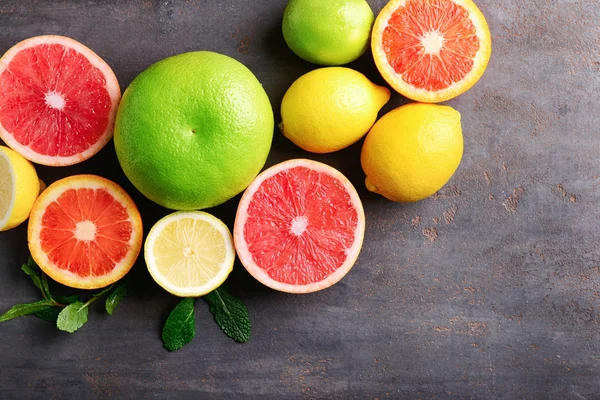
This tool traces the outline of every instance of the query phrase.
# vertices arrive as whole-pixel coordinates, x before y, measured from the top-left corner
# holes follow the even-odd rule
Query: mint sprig
[[[91,296],[88,301],[82,302],[79,295],[60,296],[51,294],[48,278],[30,256],[28,261],[21,266],[22,271],[29,276],[36,287],[40,290],[43,300],[31,303],[15,305],[0,317],[0,322],[8,321],[21,316],[34,315],[43,320],[56,323],[57,329],[72,333],[82,327],[88,321],[88,311],[90,305],[99,299],[108,294],[106,305],[107,312],[112,315],[116,307],[126,294],[126,281],[110,286]]]
[[[73,333],[83,326],[88,320],[89,306],[94,302],[108,293],[112,290],[114,285],[110,285],[94,295],[85,303],[78,301],[67,305],[59,314],[56,323],[58,329],[69,333]]]
[[[208,303],[210,312],[212,313],[215,321],[224,333],[233,339],[238,342],[246,342],[250,339],[251,331],[251,325],[248,312],[242,300],[232,295],[221,287],[204,296],[203,299]],[[163,345],[167,350],[172,351],[180,349],[187,344],[194,338],[196,330],[194,313],[195,309],[195,298],[183,298],[173,310],[167,320],[163,329],[162,336]]]

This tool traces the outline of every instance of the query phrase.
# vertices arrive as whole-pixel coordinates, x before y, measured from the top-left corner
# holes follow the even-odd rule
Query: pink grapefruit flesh
[[[107,179],[92,175],[78,175],[63,179],[52,184],[42,193],[34,205],[30,216],[28,230],[29,247],[33,258],[45,273],[58,282],[71,287],[86,289],[94,289],[104,287],[113,283],[125,275],[134,264],[141,249],[143,232],[141,217],[133,201],[121,187]]]
[[[280,291],[292,293],[310,293],[330,287],[344,277],[354,264],[359,254],[364,237],[365,219],[361,201],[355,189],[345,176],[335,169],[322,163],[304,159],[295,159],[278,164],[261,173],[246,190],[239,204],[234,229],[234,239],[236,250],[241,261],[250,274],[267,286]]]
[[[82,44],[67,37],[49,35],[30,38],[15,45],[0,58],[0,138],[12,149],[31,161],[40,164],[54,166],[72,165],[86,160],[101,150],[112,137],[115,117],[121,94],[117,79],[109,66],[91,50]]]

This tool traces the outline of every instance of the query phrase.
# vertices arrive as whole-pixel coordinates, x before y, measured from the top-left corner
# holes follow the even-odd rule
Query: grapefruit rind
[[[491,55],[492,47],[490,31],[484,15],[472,0],[450,0],[458,5],[464,7],[469,13],[469,17],[475,27],[479,43],[479,48],[473,62],[473,67],[462,80],[454,83],[445,89],[434,91],[418,88],[405,82],[387,61],[387,56],[383,48],[382,39],[383,32],[387,26],[391,16],[399,7],[403,7],[407,0],[392,0],[382,9],[375,22],[372,33],[371,42],[372,52],[375,63],[380,73],[392,88],[402,95],[410,99],[421,102],[432,103],[442,102],[453,98],[465,92],[477,83],[485,71]]]
[[[33,207],[29,220],[28,233],[29,250],[33,259],[48,276],[59,283],[73,288],[84,289],[96,289],[105,287],[119,280],[128,273],[133,266],[141,250],[143,233],[143,229],[141,217],[135,204],[129,195],[117,184],[107,179],[94,175],[76,175],[59,180],[52,184],[41,193]],[[88,277],[82,277],[71,272],[59,268],[51,262],[41,247],[40,235],[42,228],[42,221],[46,208],[52,203],[56,201],[61,194],[70,189],[83,189],[81,188],[98,189],[103,189],[109,192],[127,211],[133,228],[129,242],[129,249],[127,254],[114,268],[110,273],[102,276]]]
[[[250,185],[243,194],[239,204],[234,225],[234,243],[239,258],[246,269],[253,277],[266,286],[279,291],[294,294],[303,294],[316,292],[328,288],[340,281],[350,270],[354,265],[359,255],[363,243],[365,228],[365,215],[360,198],[353,185],[343,174],[332,167],[322,163],[306,159],[292,159],[275,165],[262,172]],[[353,244],[347,251],[347,258],[337,270],[321,281],[303,285],[298,285],[279,282],[273,279],[259,266],[255,263],[246,243],[243,231],[248,218],[247,210],[254,194],[264,181],[282,171],[300,166],[328,174],[339,181],[348,193],[356,210],[358,217]]]
[[[168,215],[157,222],[151,229],[147,237],[144,247],[144,255],[147,267],[150,274],[157,284],[170,293],[180,297],[198,297],[206,295],[221,286],[233,269],[235,258],[235,252],[232,235],[228,228],[222,221],[210,214],[202,211],[180,211]],[[153,252],[156,241],[166,226],[171,223],[184,218],[189,218],[206,222],[212,226],[223,238],[225,246],[226,257],[219,270],[219,273],[213,277],[210,281],[203,285],[198,287],[183,288],[173,284],[157,268]]]
[[[70,38],[57,35],[44,35],[34,37],[21,41],[9,49],[0,59],[0,75],[5,71],[14,57],[20,52],[26,49],[40,45],[49,44],[59,44],[72,49],[85,56],[90,63],[101,71],[106,81],[106,88],[112,101],[107,129],[97,142],[81,153],[67,157],[43,155],[32,150],[29,146],[25,146],[18,142],[11,133],[6,130],[0,122],[0,138],[13,150],[34,163],[49,166],[68,166],[82,162],[90,158],[100,151],[112,138],[116,114],[121,97],[121,93],[118,81],[110,66],[92,50],[86,46]]]

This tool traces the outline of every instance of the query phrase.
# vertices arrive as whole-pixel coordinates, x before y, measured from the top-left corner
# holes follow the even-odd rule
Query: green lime
[[[293,52],[303,59],[316,64],[332,66],[345,64],[354,61],[364,53],[369,45],[369,40],[374,20],[373,13],[366,0],[290,0],[285,9],[282,26],[283,35],[287,44]]]
[[[118,159],[126,175],[138,190],[151,200],[167,208],[179,210],[203,209],[221,204],[243,191],[263,167],[270,149],[274,128],[273,112],[268,98],[261,84],[248,68],[232,58],[212,52],[194,52],[177,55],[157,62],[135,78],[124,94],[117,114],[114,139]]]

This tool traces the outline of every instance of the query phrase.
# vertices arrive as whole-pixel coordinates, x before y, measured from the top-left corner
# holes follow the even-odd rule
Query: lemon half
[[[235,252],[231,232],[223,222],[208,213],[198,211],[174,212],[158,221],[150,231],[145,243],[145,258],[148,270],[155,281],[168,292],[181,297],[195,297],[202,296],[218,288],[226,279],[232,270],[235,258]]]
[[[0,146],[0,231],[9,230],[19,225],[28,218],[33,205],[39,194],[40,190],[40,183],[33,164],[9,148],[4,146]]]

